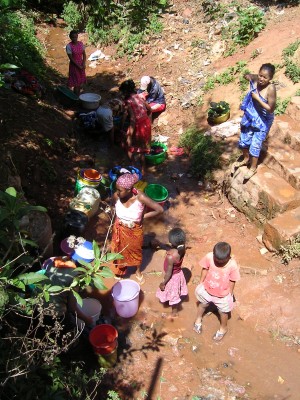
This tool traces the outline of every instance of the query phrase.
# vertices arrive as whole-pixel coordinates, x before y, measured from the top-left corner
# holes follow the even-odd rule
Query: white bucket
[[[118,315],[125,318],[129,318],[133,316],[137,313],[139,305],[139,298],[140,288],[139,284],[135,281],[129,279],[125,280],[122,280],[118,282],[113,286],[112,290],[112,294],[114,301],[115,308]]]
[[[102,308],[101,304],[97,299],[91,298],[86,298],[81,301],[83,302],[82,307],[78,304],[78,306],[82,311],[85,314],[93,319],[93,323],[92,326],[95,326],[100,316],[100,315]]]

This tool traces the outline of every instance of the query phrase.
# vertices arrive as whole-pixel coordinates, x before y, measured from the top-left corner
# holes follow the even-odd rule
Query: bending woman
[[[135,84],[132,79],[125,81],[121,84],[119,89],[124,96],[125,102],[125,109],[124,118],[128,115],[130,120],[130,124],[126,133],[126,141],[128,156],[131,162],[133,159],[134,154],[137,154],[142,166],[142,173],[144,176],[145,168],[145,153],[149,153],[151,141],[151,122],[149,116],[151,113],[151,108],[136,92]]]
[[[80,41],[78,41],[78,32],[73,30],[69,35],[71,41],[66,47],[66,51],[70,61],[69,68],[69,73],[68,86],[73,89],[74,93],[79,96],[82,86],[86,81],[86,76],[85,72],[86,64],[86,56],[84,44]]]
[[[256,173],[258,160],[263,142],[266,138],[274,119],[274,111],[276,103],[276,88],[271,82],[275,72],[275,67],[271,64],[267,63],[262,65],[259,71],[258,75],[248,74],[244,77],[250,81],[250,90],[242,102],[241,108],[244,112],[241,122],[241,133],[239,141],[239,148],[241,148],[243,153],[243,160],[233,164],[234,169],[238,168],[244,165],[249,165],[251,155],[251,161],[250,168],[244,177],[245,180],[248,180]]]
[[[132,266],[136,267],[136,278],[140,284],[144,283],[144,278],[140,271],[142,260],[143,228],[143,219],[157,216],[163,212],[162,206],[155,202],[140,191],[133,187],[138,180],[138,175],[125,173],[118,178],[116,182],[116,219],[113,228],[111,251],[115,253],[120,252],[124,258],[120,260],[115,260],[115,272],[116,278],[120,278],[125,275],[128,266]],[[149,210],[145,210],[146,206]]]

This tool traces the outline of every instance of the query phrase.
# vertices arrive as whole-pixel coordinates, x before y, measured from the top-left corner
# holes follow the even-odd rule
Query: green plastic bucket
[[[163,143],[157,142],[153,142],[151,145],[151,147],[160,146],[163,150],[164,151],[158,154],[145,154],[145,159],[148,164],[153,165],[157,165],[161,163],[166,159],[167,155],[167,150],[168,150],[167,146]]]
[[[146,188],[145,189],[145,194],[150,198],[161,205],[164,206],[165,203],[169,196],[168,190],[163,186],[159,184],[148,184]]]

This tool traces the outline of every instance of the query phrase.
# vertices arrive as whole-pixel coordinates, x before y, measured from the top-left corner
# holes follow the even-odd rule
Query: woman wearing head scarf
[[[140,271],[142,260],[143,228],[143,219],[157,216],[163,212],[163,207],[148,197],[142,192],[134,188],[134,184],[138,181],[138,175],[127,173],[120,176],[116,182],[116,220],[113,227],[111,250],[114,253],[122,253],[123,259],[114,261],[116,278],[120,278],[125,275],[127,267],[132,266],[136,267],[136,278],[140,284],[144,283],[144,278]]]

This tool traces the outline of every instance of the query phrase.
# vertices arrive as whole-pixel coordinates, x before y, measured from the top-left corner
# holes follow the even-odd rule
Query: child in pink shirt
[[[213,340],[218,341],[222,340],[227,331],[227,325],[229,314],[233,308],[233,292],[235,284],[240,278],[239,269],[235,260],[231,258],[231,246],[225,242],[219,242],[214,247],[213,252],[207,254],[200,262],[202,269],[200,280],[200,282],[195,291],[196,298],[199,300],[199,305],[196,319],[194,325],[194,329],[199,335],[202,331],[202,318],[205,311],[209,304],[212,303],[217,307],[220,317],[220,327],[213,337]]]

